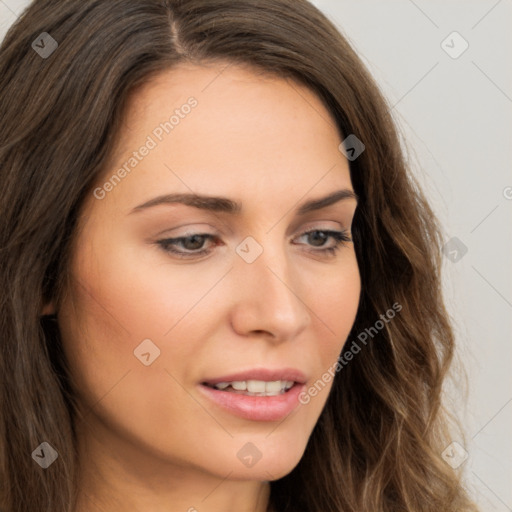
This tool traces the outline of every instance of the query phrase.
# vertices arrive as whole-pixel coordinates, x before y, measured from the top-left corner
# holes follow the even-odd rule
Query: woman
[[[406,167],[387,105],[358,57],[332,24],[308,2],[293,0],[178,0],[34,1],[5,36],[0,55],[1,250],[1,502],[4,512],[117,510],[188,511],[475,511],[457,476],[440,455],[451,441],[441,403],[442,385],[455,345],[440,291],[440,230],[432,212]]]

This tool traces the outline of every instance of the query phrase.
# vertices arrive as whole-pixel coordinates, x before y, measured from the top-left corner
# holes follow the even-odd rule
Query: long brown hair
[[[61,347],[58,322],[40,318],[43,300],[58,299],[64,292],[71,245],[82,203],[103,171],[114,147],[128,100],[138,86],[181,62],[214,61],[239,64],[305,84],[323,100],[343,137],[353,134],[365,144],[365,151],[350,163],[351,179],[359,201],[352,228],[363,290],[357,316],[344,352],[394,304],[400,304],[401,312],[379,329],[374,328],[363,350],[335,375],[333,387],[301,461],[287,476],[271,483],[270,505],[279,512],[390,511],[443,512],[474,510],[457,475],[440,455],[447,444],[446,418],[441,405],[442,384],[454,353],[454,338],[440,291],[441,229],[407,168],[389,108],[358,56],[332,23],[306,0],[36,0],[25,10],[6,35],[0,50],[0,248],[1,252],[0,295],[0,503],[4,512],[72,512],[80,479],[75,440],[75,401]],[[30,455],[44,440],[57,449],[59,462],[42,471]],[[48,54],[42,56],[32,44],[41,39]]]

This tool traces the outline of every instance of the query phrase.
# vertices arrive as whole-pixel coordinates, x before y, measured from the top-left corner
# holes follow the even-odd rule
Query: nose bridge
[[[236,297],[237,309],[248,322],[243,329],[262,330],[270,332],[278,337],[293,337],[308,324],[310,319],[308,309],[300,296],[300,283],[296,272],[291,266],[291,262],[286,250],[286,245],[277,236],[267,235],[261,235],[259,241],[251,236],[246,237],[236,248],[237,256],[235,265]]]

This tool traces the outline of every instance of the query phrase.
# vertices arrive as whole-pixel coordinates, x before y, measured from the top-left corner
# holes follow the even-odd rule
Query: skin
[[[283,422],[253,421],[233,415],[207,399],[197,387],[204,379],[255,368],[295,367],[306,373],[308,388],[335,362],[355,320],[360,293],[360,278],[353,243],[345,241],[333,256],[317,251],[336,244],[331,237],[322,242],[302,233],[313,229],[350,230],[357,200],[347,199],[299,218],[294,210],[305,201],[345,188],[352,190],[348,162],[338,148],[342,139],[321,100],[306,87],[280,78],[272,78],[236,65],[183,65],[161,74],[135,93],[128,108],[115,158],[97,185],[102,186],[170,113],[194,96],[199,103],[126,177],[101,199],[89,196],[82,209],[70,267],[71,282],[65,299],[57,306],[49,303],[43,312],[57,312],[69,366],[79,392],[83,418],[77,421],[82,476],[77,511],[225,511],[260,512],[267,510],[271,481],[285,476],[298,464],[328,396],[332,381],[306,405],[299,405]],[[132,213],[132,208],[164,193],[190,192],[227,197],[242,203],[242,214],[212,213],[181,204],[161,205]],[[211,253],[185,260],[165,251],[156,241],[192,233],[217,235],[219,241],[175,246],[176,250],[191,252],[206,248]],[[249,235],[263,247],[262,255],[249,264],[234,250]],[[160,348],[160,356],[146,367],[133,352],[147,338]],[[247,442],[253,443],[263,456],[252,468],[243,465],[236,454]]]

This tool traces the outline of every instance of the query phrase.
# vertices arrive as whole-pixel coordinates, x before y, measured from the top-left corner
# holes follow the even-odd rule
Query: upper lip
[[[307,380],[305,375],[301,370],[290,368],[272,369],[260,368],[234,373],[207,379],[202,381],[203,384],[207,384],[214,385],[222,382],[245,381],[249,380],[270,381],[293,381],[303,385]]]

